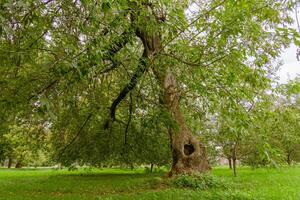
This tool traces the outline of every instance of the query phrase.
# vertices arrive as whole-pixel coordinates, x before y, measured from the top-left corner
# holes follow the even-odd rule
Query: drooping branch
[[[161,45],[161,37],[159,33],[153,32],[149,29],[149,30],[145,27],[136,26],[135,29],[135,34],[141,41],[143,45],[143,54],[139,60],[138,65],[131,77],[129,83],[126,84],[111,105],[110,110],[110,119],[107,120],[104,125],[104,128],[107,129],[110,127],[110,122],[112,122],[116,120],[116,116],[115,118],[117,106],[120,104],[123,99],[125,99],[128,93],[135,88],[139,80],[143,75],[147,69],[150,64],[148,64],[150,59],[151,58],[155,57],[156,53],[160,51]],[[136,13],[131,13],[131,20],[133,25],[137,25],[135,23],[138,18],[138,14],[137,16]]]
[[[106,60],[110,60],[112,63],[113,64],[109,67],[102,70],[101,70],[100,74],[106,73],[118,67],[119,65],[119,64],[114,58],[115,55],[129,42],[132,37],[132,33],[129,31],[125,31],[112,43],[111,43],[106,52],[103,56],[103,59]]]
[[[113,64],[111,67],[104,69],[99,73],[103,74],[101,73],[106,73],[112,70],[118,66],[116,62],[114,60],[114,55],[120,51],[130,40],[132,37],[132,33],[129,31],[125,31],[115,40],[110,44],[106,53],[104,54],[103,59],[110,60]],[[59,82],[62,77],[59,77],[51,81],[50,82],[50,83],[46,85],[37,92],[26,99],[28,100],[28,101],[39,95],[43,93],[47,90],[51,88]],[[71,58],[74,59],[76,58],[86,51],[86,49],[76,55]],[[70,68],[67,72],[68,73],[74,70],[74,68]],[[57,60],[53,63],[55,64],[59,61]],[[66,59],[62,59],[60,61],[64,60]]]
[[[147,61],[148,59],[145,52],[147,50],[144,50],[144,53],[142,57],[140,58],[139,63],[129,82],[123,88],[116,99],[113,102],[110,108],[110,117],[114,122],[115,118],[115,115],[116,109],[119,104],[127,95],[137,84],[138,81],[147,69]]]
[[[89,120],[90,120],[93,115],[91,112],[85,119],[83,123],[76,134],[68,144],[60,151],[60,156],[58,157],[61,157],[69,147],[69,146],[73,144],[78,137],[79,137],[82,132],[84,128],[87,124]]]
[[[56,79],[52,81],[47,85],[45,86],[41,89],[35,94],[34,94],[29,97],[28,98],[27,100],[29,101],[35,97],[43,93],[55,85],[59,80],[60,79]]]
[[[133,34],[129,31],[125,31],[112,43],[111,43],[108,49],[104,55],[104,59],[110,59],[128,43],[132,35]]]

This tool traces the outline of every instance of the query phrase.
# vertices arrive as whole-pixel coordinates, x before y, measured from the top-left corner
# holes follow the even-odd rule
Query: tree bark
[[[178,130],[174,128],[169,128],[170,143],[173,159],[170,175],[175,174],[185,173],[204,172],[208,171],[210,167],[207,160],[205,148],[195,137],[187,127],[179,106],[179,101],[180,93],[177,85],[175,76],[170,72],[166,72],[164,68],[162,69],[152,66],[154,72],[164,92],[164,98],[163,103],[178,126]],[[147,27],[147,22],[145,26],[141,26],[137,23],[138,26],[135,27],[135,34],[141,41],[144,47],[143,54],[139,61],[138,65],[128,84],[126,84],[112,104],[110,108],[110,119],[105,124],[105,129],[110,127],[111,122],[115,121],[115,116],[116,110],[121,101],[126,98],[127,94],[133,90],[142,76],[149,67],[150,63],[154,60],[155,56],[161,52],[161,34],[152,30],[154,27]],[[133,23],[141,19],[148,21],[153,19],[147,17],[143,19],[139,12],[133,12],[131,15],[131,19]],[[135,9],[144,9],[148,12],[153,9],[147,4],[140,6]],[[157,28],[161,22],[162,22],[158,16],[154,16],[156,21],[151,21],[157,24]],[[155,13],[151,11],[151,14],[155,15]]]
[[[236,169],[236,164],[237,154],[236,156],[237,148],[237,143],[235,143],[232,150],[232,159],[233,169],[233,173],[235,177],[237,176]]]
[[[229,169],[232,169],[232,161],[231,157],[227,157],[228,161]]]
[[[235,178],[237,176],[236,169],[236,159],[233,159],[233,171]]]
[[[165,76],[163,85],[164,91],[164,103],[169,112],[171,116],[178,126],[178,129],[172,128],[169,129],[171,148],[173,160],[170,175],[171,177],[173,174],[192,173],[202,173],[211,170],[207,159],[206,152],[204,145],[193,135],[186,125],[183,115],[180,110],[179,102],[180,94],[179,89],[177,85],[176,79],[172,72],[168,71]]]
[[[9,157],[8,160],[8,166],[6,167],[11,168],[12,164],[12,158]]]

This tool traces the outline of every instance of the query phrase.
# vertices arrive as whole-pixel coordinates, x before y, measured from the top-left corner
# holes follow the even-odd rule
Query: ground
[[[273,199],[292,200],[300,200],[300,167],[291,167],[293,168],[271,169],[260,169],[240,168],[238,171],[238,177],[232,177],[232,173],[226,168],[216,168],[211,172],[216,176],[221,177],[227,182],[232,184],[230,189],[209,189],[204,191],[188,189],[180,189],[170,185],[165,184],[164,172],[151,174],[145,173],[143,169],[132,170],[120,169],[82,169],[75,171],[44,169],[0,169],[0,200],[42,200],[47,199],[85,200],[89,199],[94,200],[135,199],[161,200],[168,199],[176,200],[182,199],[184,200],[195,199],[199,200],[204,199],[236,199],[234,200],[242,199],[264,199],[269,200]]]

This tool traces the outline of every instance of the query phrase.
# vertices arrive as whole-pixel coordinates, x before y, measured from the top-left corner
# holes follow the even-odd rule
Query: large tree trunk
[[[141,6],[135,5],[137,9],[143,9],[150,14],[154,15],[154,18],[152,18],[141,16],[139,12],[131,14],[131,20],[135,24],[137,20],[149,21],[141,26],[137,23],[138,26],[134,27],[136,36],[141,40],[144,49],[142,57],[139,60],[138,65],[131,77],[129,83],[125,85],[117,97],[113,102],[110,108],[110,119],[104,124],[106,129],[110,127],[111,122],[115,121],[115,115],[116,109],[119,104],[131,91],[136,85],[147,69],[151,66],[163,89],[164,93],[164,105],[166,106],[175,122],[178,124],[179,130],[173,128],[169,129],[169,132],[171,144],[173,159],[172,167],[170,175],[181,173],[204,172],[210,169],[206,156],[205,148],[193,135],[186,125],[179,107],[179,97],[180,95],[175,78],[171,72],[161,72],[159,68],[154,67],[154,58],[162,51],[161,40],[161,33],[153,31],[151,24],[156,23],[159,31],[160,24],[164,21],[163,12],[161,16],[157,16],[150,4],[144,4]],[[149,23],[150,27],[146,27]]]
[[[210,168],[208,162],[204,145],[193,135],[186,125],[185,121],[182,114],[180,110],[179,102],[180,94],[177,84],[175,76],[169,71],[165,75],[163,87],[164,87],[164,102],[173,119],[177,123],[178,129],[170,128],[169,131],[171,146],[173,160],[170,175],[176,174],[187,173],[200,173],[208,171]]]

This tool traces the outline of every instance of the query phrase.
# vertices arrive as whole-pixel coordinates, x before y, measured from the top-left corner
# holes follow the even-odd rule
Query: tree
[[[46,158],[48,147],[48,141],[47,141],[49,133],[41,126],[39,126],[20,120],[22,121],[15,124],[9,127],[9,131],[3,135],[3,137],[5,144],[3,147],[4,149],[4,159],[8,159],[8,168],[10,168],[14,162],[16,168],[20,168],[25,165],[30,166],[34,166],[41,165],[48,160]]]
[[[297,151],[297,146],[300,141],[300,131],[299,133],[300,125],[300,117],[299,113],[300,109],[299,105],[300,101],[300,81],[298,76],[295,80],[291,80],[286,84],[281,85],[278,89],[280,94],[276,111],[277,115],[276,122],[276,127],[280,133],[276,135],[278,146],[282,149],[285,156],[285,160],[289,166],[291,165],[292,159],[292,154]]]
[[[255,89],[270,84],[266,75],[270,69],[273,59],[279,55],[281,49],[289,44],[292,40],[300,39],[296,31],[285,27],[292,22],[288,14],[293,5],[290,1],[251,0],[247,1],[225,1],[221,0],[199,1],[132,1],[128,0],[116,1],[39,1],[25,0],[16,2],[10,1],[1,3],[1,15],[3,19],[1,27],[1,88],[4,92],[1,96],[1,104],[6,107],[14,119],[16,107],[24,118],[34,115],[43,116],[44,121],[50,124],[53,135],[53,145],[59,147],[55,155],[58,160],[72,162],[78,159],[90,163],[117,158],[127,144],[119,138],[127,138],[128,133],[133,131],[132,121],[139,123],[138,127],[142,127],[141,119],[151,113],[151,109],[161,110],[165,118],[168,136],[172,154],[172,168],[170,174],[200,172],[210,170],[204,146],[191,131],[193,126],[189,119],[188,113],[195,112],[195,108],[203,112],[212,113],[220,101],[228,101],[235,105],[238,99],[245,101],[253,97]],[[189,9],[196,10],[187,13]]]
[[[241,151],[241,161],[245,164],[255,167],[260,166],[277,166],[285,163],[291,165],[293,153],[297,151],[300,137],[299,132],[299,107],[297,104],[299,96],[299,88],[297,78],[296,79],[286,84],[279,85],[273,89],[271,93],[265,95],[265,98],[258,101],[252,110],[251,117],[253,122],[248,130],[249,134],[246,138],[245,136]]]

